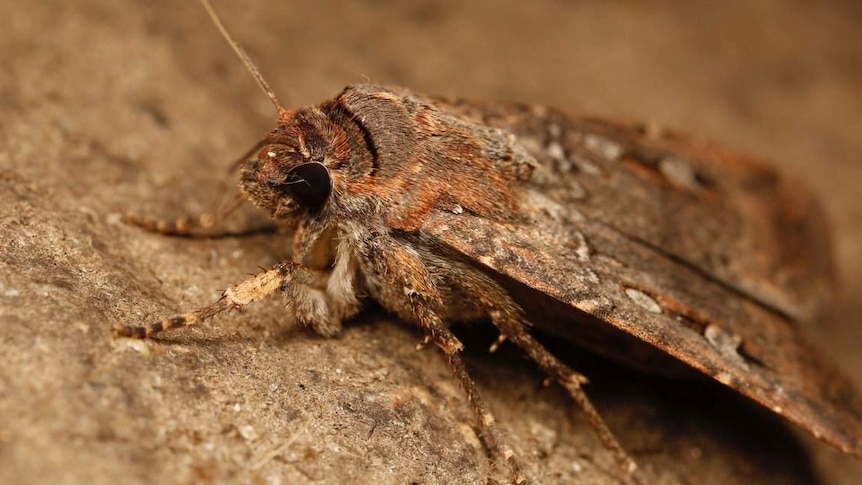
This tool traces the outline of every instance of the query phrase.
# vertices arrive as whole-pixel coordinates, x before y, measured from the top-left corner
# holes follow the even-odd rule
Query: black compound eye
[[[294,168],[289,172],[285,182],[287,192],[301,207],[317,207],[323,205],[327,200],[331,192],[332,184],[329,171],[323,164],[315,162],[311,162],[302,164]]]

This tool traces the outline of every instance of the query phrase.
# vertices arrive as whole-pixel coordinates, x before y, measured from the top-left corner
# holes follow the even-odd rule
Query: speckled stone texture
[[[108,331],[113,323],[144,320],[207,304],[228,285],[284,256],[284,238],[266,234],[243,239],[193,240],[160,237],[120,224],[117,212],[127,209],[174,217],[206,208],[228,175],[225,167],[271,126],[274,111],[195,2],[85,2],[0,2],[0,340],[0,483],[378,483],[485,483],[505,480],[505,471],[492,465],[476,434],[472,414],[437,350],[414,351],[419,333],[372,307],[337,339],[322,339],[286,325],[282,302],[275,298],[186,333],[169,334],[157,342],[115,340]],[[217,7],[286,105],[312,104],[335,95],[345,84],[367,81],[458,97],[515,100],[553,105],[573,112],[651,121],[695,133],[771,160],[785,172],[806,180],[821,199],[833,223],[837,266],[844,285],[832,318],[804,326],[824,350],[862,386],[862,330],[856,324],[862,311],[862,214],[858,185],[862,177],[862,11],[857,2],[761,1],[724,3],[660,2],[366,1],[217,3]],[[592,378],[591,395],[652,483],[853,484],[862,474],[862,464],[788,428],[781,420],[714,384],[650,378],[583,355],[564,345],[554,348]],[[486,329],[462,329],[475,377],[535,483],[614,484],[613,463],[561,390],[541,387],[542,377],[514,351],[484,352],[496,334]]]

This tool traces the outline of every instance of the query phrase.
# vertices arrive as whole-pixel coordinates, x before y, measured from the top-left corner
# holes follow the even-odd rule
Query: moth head
[[[300,212],[319,213],[332,201],[337,179],[333,171],[343,164],[347,157],[346,135],[324,115],[315,108],[306,108],[290,112],[281,117],[277,126],[262,142],[256,155],[245,162],[241,171],[241,188],[255,204],[270,211],[275,218],[284,218]]]
[[[263,91],[269,98],[278,113],[278,121],[275,129],[256,146],[242,165],[240,186],[252,202],[261,207],[269,210],[276,219],[289,217],[302,211],[309,213],[319,213],[332,203],[333,195],[338,191],[339,177],[334,175],[333,170],[346,163],[349,153],[347,136],[343,129],[318,108],[285,109],[249,57],[230,35],[207,0],[202,0],[203,6],[222,35],[245,65]],[[253,153],[259,148],[255,158]]]

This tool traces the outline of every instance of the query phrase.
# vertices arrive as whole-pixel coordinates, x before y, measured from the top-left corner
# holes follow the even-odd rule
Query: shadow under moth
[[[189,326],[277,293],[285,294],[289,314],[321,335],[334,336],[359,309],[363,295],[421,329],[426,342],[441,348],[479,417],[481,435],[491,453],[507,462],[516,484],[527,480],[459,356],[464,347],[448,326],[453,322],[488,320],[501,332],[498,342],[511,341],[567,392],[589,419],[604,445],[615,454],[626,480],[636,480],[635,465],[583,391],[586,378],[562,362],[531,335],[532,326],[644,368],[685,364],[750,398],[845,453],[862,457],[862,406],[853,388],[802,336],[795,323],[818,315],[831,290],[833,276],[826,229],[815,201],[795,183],[754,160],[677,133],[647,125],[574,117],[544,106],[465,101],[425,96],[401,88],[354,84],[318,106],[284,109],[244,52],[237,47],[206,2],[204,6],[275,105],[279,115],[274,129],[238,161],[243,195],[270,214],[277,224],[292,227],[292,258],[230,288],[210,306],[143,325],[115,325],[116,335],[146,339],[162,331]],[[215,235],[218,213],[194,219],[168,222],[129,216],[128,221],[163,234]]]

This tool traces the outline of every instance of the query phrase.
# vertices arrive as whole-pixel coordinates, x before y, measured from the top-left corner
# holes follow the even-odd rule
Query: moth
[[[420,328],[425,341],[441,348],[479,417],[480,433],[491,451],[508,462],[515,483],[527,480],[459,356],[465,347],[448,327],[453,322],[488,320],[501,332],[496,345],[511,341],[567,391],[588,418],[605,446],[613,452],[628,475],[636,466],[583,391],[587,378],[562,362],[533,337],[532,327],[585,345],[608,356],[656,371],[687,365],[763,405],[843,452],[862,457],[862,406],[854,388],[805,340],[796,322],[816,317],[828,298],[833,278],[827,230],[815,201],[799,185],[756,161],[688,136],[646,125],[572,116],[544,106],[466,101],[421,95],[402,88],[355,84],[319,106],[285,109],[245,53],[232,40],[206,0],[202,2],[218,27],[279,112],[275,128],[238,161],[241,191],[280,224],[291,227],[292,258],[229,289],[210,306],[142,325],[115,325],[116,335],[147,339],[163,331],[190,326],[277,293],[286,295],[287,312],[322,336],[337,336],[344,321],[359,313],[363,295]],[[195,221],[166,221],[129,217],[131,222],[164,234],[208,234],[214,227],[212,214]]]

